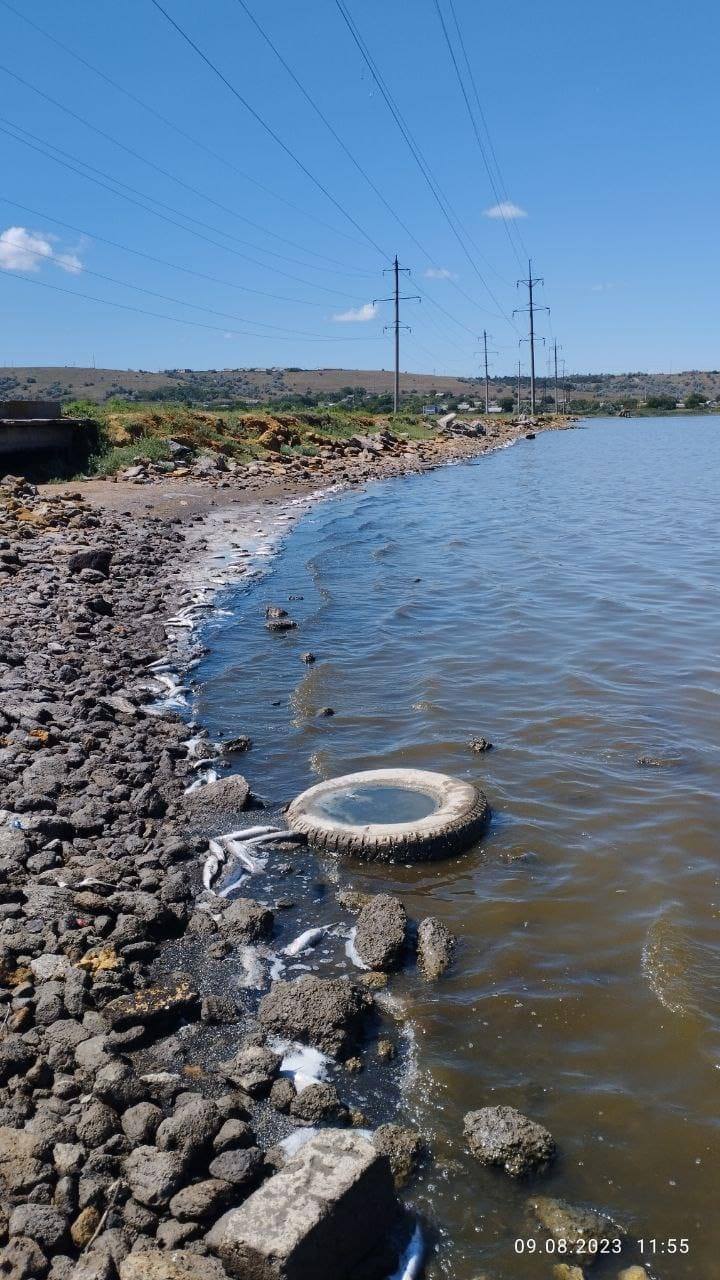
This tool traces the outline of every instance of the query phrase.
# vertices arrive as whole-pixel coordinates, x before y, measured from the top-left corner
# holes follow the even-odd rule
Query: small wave
[[[693,936],[673,918],[669,909],[657,917],[648,930],[642,952],[642,970],[652,991],[665,1009],[682,1016],[696,1017],[705,1021],[720,1018],[720,997],[716,994],[720,989],[720,949]]]

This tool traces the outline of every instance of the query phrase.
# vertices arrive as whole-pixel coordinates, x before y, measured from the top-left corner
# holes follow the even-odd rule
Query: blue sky
[[[395,251],[412,272],[404,291],[423,298],[404,307],[403,369],[468,374],[479,370],[477,336],[488,328],[496,373],[514,370],[525,319],[511,312],[526,301],[515,285],[526,250],[545,282],[537,301],[552,308],[538,330],[561,344],[568,371],[719,368],[717,216],[720,174],[716,161],[718,10],[709,3],[536,4],[453,1],[500,171],[490,184],[432,0],[347,0],[347,5],[461,231],[463,249],[433,197],[333,0],[244,0],[404,227],[383,204],[300,93],[237,0],[165,0],[163,5],[329,194],[325,194],[210,70],[150,1],[11,0],[12,6],[174,125],[172,129],[0,3],[2,102],[0,106],[0,364],[73,364],[145,369],[261,365],[390,367],[389,306],[372,302],[390,291],[384,270]],[[488,145],[459,46],[449,0],[439,0],[487,153]],[[499,198],[512,206],[505,218],[487,215]],[[69,170],[45,152],[60,147]],[[93,296],[124,307],[86,301],[73,293]]]

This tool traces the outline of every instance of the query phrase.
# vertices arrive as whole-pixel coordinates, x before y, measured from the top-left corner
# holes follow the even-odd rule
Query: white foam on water
[[[279,1074],[292,1078],[297,1092],[301,1092],[310,1085],[323,1082],[327,1079],[331,1059],[317,1049],[294,1042],[274,1038],[269,1043],[274,1052],[282,1055]]]

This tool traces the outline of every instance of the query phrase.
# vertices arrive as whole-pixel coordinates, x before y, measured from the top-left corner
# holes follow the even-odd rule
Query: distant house
[[[491,403],[488,408],[488,414],[499,414],[503,412],[502,408],[496,403]]]
[[[442,411],[443,407],[435,404],[428,405],[423,405],[422,410],[423,415],[436,415]]]
[[[472,407],[470,403],[464,401],[459,403],[457,407],[459,412],[464,412],[471,411]]]

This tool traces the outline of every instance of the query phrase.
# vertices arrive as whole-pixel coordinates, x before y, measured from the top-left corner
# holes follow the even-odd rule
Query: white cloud
[[[528,217],[527,212],[519,206],[511,202],[507,201],[496,204],[484,211],[486,218],[513,220]]]
[[[591,291],[596,292],[605,292],[613,290],[615,287],[614,283],[610,282],[605,282],[601,283],[598,283],[591,286]]]
[[[425,277],[431,279],[439,279],[447,280],[456,278],[456,274],[447,268],[441,267],[428,267],[424,273]]]
[[[82,264],[76,253],[70,252],[56,253],[53,245],[57,238],[17,226],[11,226],[0,233],[0,270],[13,270],[37,272],[41,269],[44,261],[52,262],[68,273],[77,274],[83,270]]]
[[[365,322],[373,320],[377,315],[377,307],[375,303],[369,302],[357,308],[352,308],[344,312],[332,315],[333,322],[343,323],[356,322]]]

